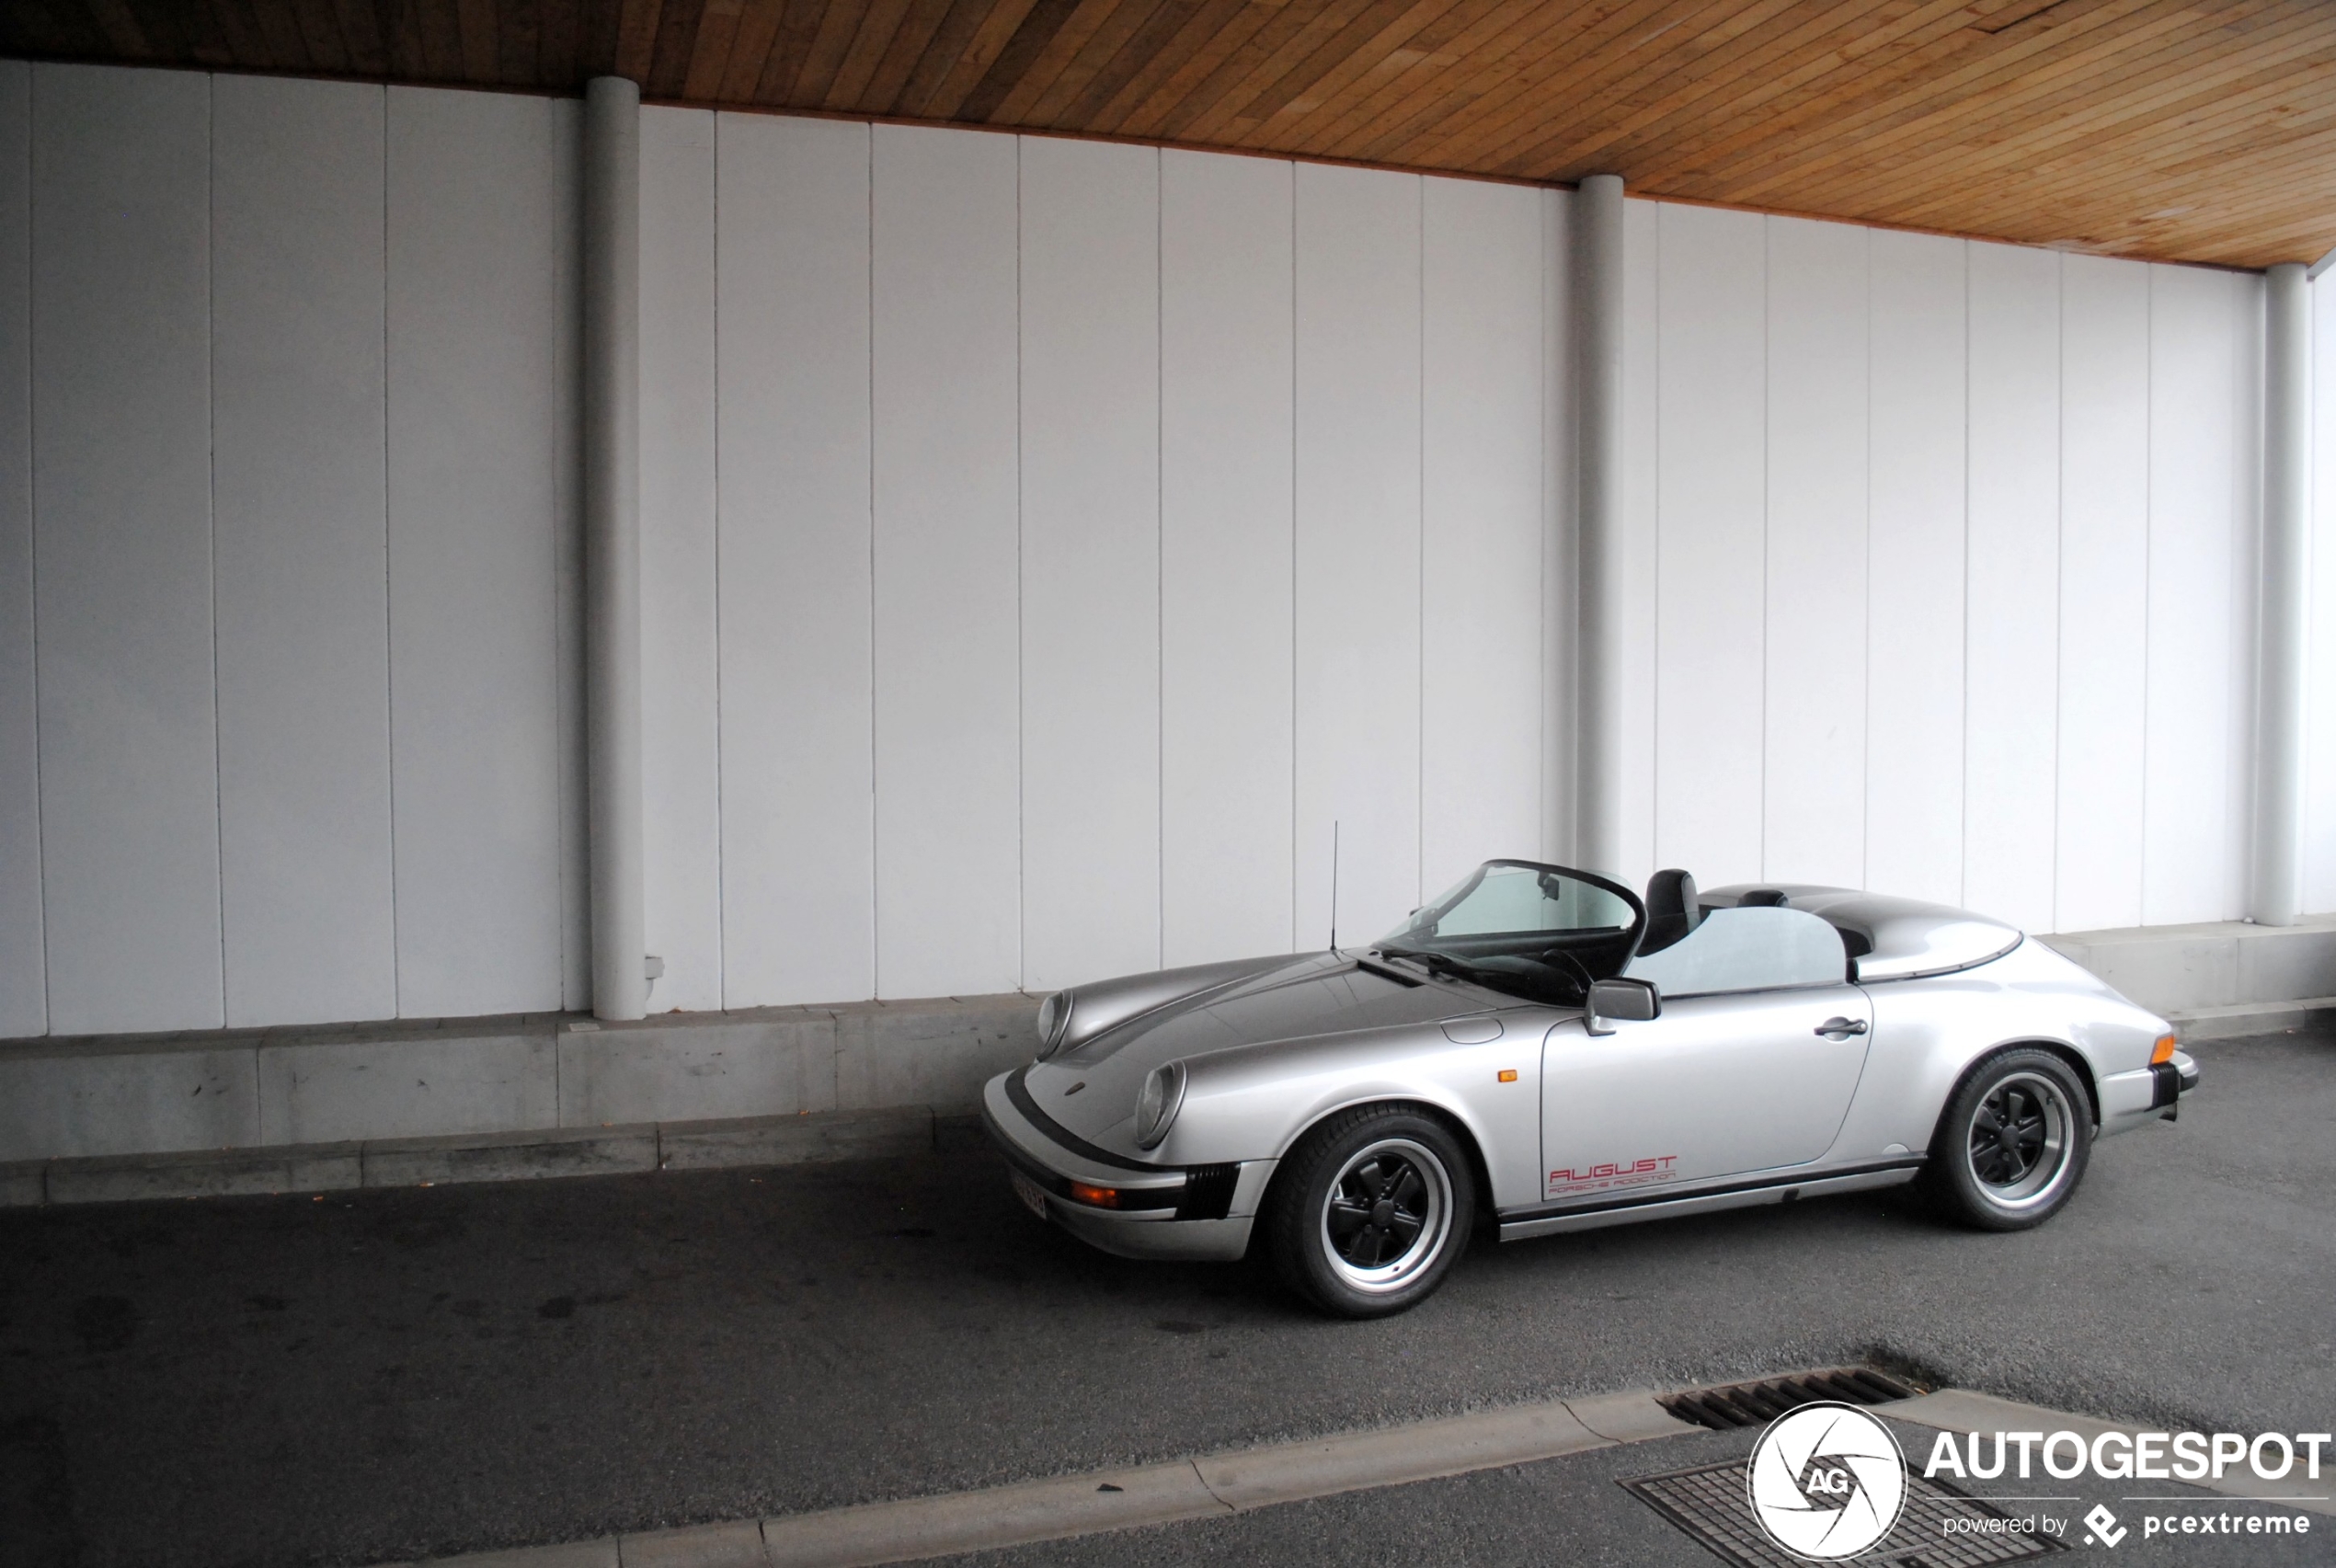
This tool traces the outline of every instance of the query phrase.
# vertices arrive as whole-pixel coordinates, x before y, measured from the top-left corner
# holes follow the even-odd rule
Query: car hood
[[[1225,986],[1210,987],[1130,1020],[1029,1070],[1025,1085],[1041,1110],[1070,1131],[1107,1147],[1122,1146],[1141,1080],[1161,1063],[1269,1041],[1421,1024],[1515,1004],[1465,986],[1439,981],[1412,983],[1329,955],[1318,953]]]

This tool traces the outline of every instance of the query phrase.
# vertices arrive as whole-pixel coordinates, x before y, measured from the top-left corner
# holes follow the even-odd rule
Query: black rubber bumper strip
[[[2180,1070],[2173,1062],[2153,1063],[2150,1069],[2153,1080],[2153,1093],[2150,1110],[2159,1110],[2175,1104],[2183,1088]]]

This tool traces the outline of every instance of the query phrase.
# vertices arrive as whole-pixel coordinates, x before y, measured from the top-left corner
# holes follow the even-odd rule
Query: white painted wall
[[[0,1034],[110,1033],[550,1009],[576,1000],[581,886],[575,696],[572,105],[513,97],[13,63],[0,65]]]
[[[1627,878],[1683,864],[1702,879],[1841,882],[1971,905],[2040,931],[2232,919],[2242,914],[2262,292],[2254,276],[1634,201],[1626,212],[1625,505],[1634,530],[1625,619],[1636,672],[1625,727]],[[2317,899],[2336,905],[2336,837],[2315,829]],[[2336,727],[2322,720],[2320,749],[2336,753]],[[2336,625],[2336,591],[2319,619]]]
[[[978,133],[654,109],[644,114],[644,585],[649,945],[668,965],[651,1004],[698,1009],[1046,988],[1114,971],[1318,944],[1329,935],[1334,821],[1341,939],[1371,935],[1486,855],[1556,853],[1567,836],[1569,511],[1563,192],[1282,162]],[[553,1009],[585,1001],[574,441],[573,105],[523,97],[0,63],[0,1035]],[[2248,278],[1633,200],[1625,217],[1625,875],[1858,883],[1983,907],[2041,930],[2238,914],[2251,647],[2258,283]],[[2336,905],[2336,702],[2314,704],[2311,898]],[[2336,498],[2320,499],[2317,624],[2336,624]],[[2314,640],[2316,681],[2336,692],[2333,631]],[[2323,381],[2336,379],[2334,308],[2319,324]]]

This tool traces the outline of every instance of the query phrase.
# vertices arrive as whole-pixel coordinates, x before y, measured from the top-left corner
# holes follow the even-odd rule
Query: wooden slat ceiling
[[[2336,5],[2325,0],[4,0],[0,51],[18,56],[150,63],[570,91],[595,74],[631,76],[654,98],[1095,134],[1551,182],[1614,171],[1639,192],[2162,258],[2250,266],[2315,258],[2336,245]]]

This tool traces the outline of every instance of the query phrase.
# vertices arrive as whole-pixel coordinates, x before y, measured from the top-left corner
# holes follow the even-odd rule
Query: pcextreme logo
[[[1746,1467],[1747,1497],[1755,1517],[1771,1540],[1790,1554],[1809,1561],[1835,1561],[1857,1556],[1881,1542],[1897,1523],[1907,1492],[1907,1464],[1895,1438],[1881,1422],[1856,1406],[1815,1402],[1796,1408],[1769,1425],[1755,1447]]]

